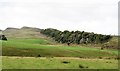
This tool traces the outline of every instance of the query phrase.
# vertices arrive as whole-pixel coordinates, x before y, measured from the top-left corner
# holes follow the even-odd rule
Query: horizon
[[[84,32],[88,32],[88,33],[94,33],[94,34],[111,35],[111,36],[119,36],[114,34],[114,35],[111,34],[102,34],[102,33],[97,33],[97,32],[89,32],[89,31],[84,31],[84,30],[68,30],[69,31],[71,32],[71,31],[79,31],[81,32],[84,31]],[[23,26],[18,28],[16,27],[8,27],[2,30],[2,31],[5,31],[7,28],[13,28],[13,29],[22,29],[23,27],[28,27],[28,28],[37,28],[37,29],[43,29],[38,27],[29,27],[29,26]],[[66,30],[61,30],[56,28],[51,28],[51,29],[57,29],[57,30],[62,31],[62,32]],[[48,29],[48,28],[45,28],[45,29]],[[1,28],[0,28],[1,31]],[[67,30],[67,29],[66,29]]]
[[[102,1],[96,0],[68,0],[70,1],[66,0],[1,0],[0,3],[1,4],[0,18],[1,25],[0,28],[2,30],[6,29],[7,27],[11,27],[20,28],[24,26],[40,28],[40,29],[53,28],[63,31],[66,30],[73,31],[80,30],[78,31],[92,32],[101,34],[114,35],[118,35],[118,1],[120,0],[106,0]]]

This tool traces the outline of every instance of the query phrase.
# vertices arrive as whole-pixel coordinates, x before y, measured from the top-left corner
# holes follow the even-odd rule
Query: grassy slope
[[[104,44],[108,44],[106,45],[111,46],[111,48],[115,48],[113,49],[118,48],[118,37],[115,37],[115,36],[108,42]]]
[[[115,58],[118,54],[117,50],[102,50],[94,48],[85,47],[79,46],[72,46],[58,45],[57,46],[55,42],[47,38],[43,35],[39,33],[39,29],[29,28],[23,27],[25,28],[19,29],[13,29],[7,30],[3,32],[8,38],[8,41],[4,41],[2,42],[3,46],[2,50],[3,52],[1,53],[5,56],[20,56],[37,57],[39,55],[47,57],[73,57],[88,58],[84,60],[73,60],[65,59],[67,60],[55,59],[54,58],[52,59],[48,58],[43,60],[38,58],[19,58],[3,57],[3,68],[6,69],[13,69],[11,68],[17,69],[22,68],[20,69],[26,68],[24,69],[31,68],[64,68],[79,68],[79,64],[80,64],[86,67],[87,66],[92,69],[93,68],[99,68],[104,69],[104,68],[108,69],[109,68],[114,69],[112,68],[117,68],[117,60],[109,59],[111,60],[102,59],[104,60],[86,60],[89,58]],[[60,62],[63,61],[70,61],[70,64],[64,64]]]
[[[100,60],[97,58],[112,58],[117,56],[117,51],[115,50],[102,50],[94,48],[84,47],[78,46],[74,46],[56,45],[57,44],[53,45],[55,43],[50,41],[52,40],[46,40],[41,38],[37,39],[24,39],[20,38],[22,39],[9,39],[8,41],[4,41],[2,42],[3,46],[2,51],[3,56],[7,56],[7,57],[3,57],[2,65],[3,64],[2,68],[5,69],[80,69],[81,67],[82,66],[85,70],[86,68],[93,69],[117,69],[118,65],[118,60],[112,59],[100,59]],[[60,59],[50,58],[53,57],[67,57],[65,56],[70,57],[79,57],[84,59],[77,59],[79,60],[73,59]],[[10,56],[22,56],[35,57],[35,58],[25,58],[21,57],[19,58],[15,57],[15,58]],[[39,55],[47,57],[46,59],[42,59],[42,57],[38,58],[36,58]],[[71,62],[67,64],[61,62],[66,61]],[[93,59],[96,58],[98,59]],[[10,57],[8,57],[9,55]],[[92,59],[89,59],[90,58]]]
[[[101,58],[99,57],[106,58],[113,58],[117,56],[117,51],[115,50],[103,50],[92,48],[83,47],[79,46],[73,46],[57,45],[48,45],[48,43],[51,44],[53,43],[51,42],[50,41],[41,39],[42,40],[38,39],[11,39],[13,40],[4,41],[2,42],[3,46],[3,52],[2,52],[4,56],[33,56],[35,57],[39,55],[44,56],[55,57],[53,56],[58,57],[75,57],[90,58]]]

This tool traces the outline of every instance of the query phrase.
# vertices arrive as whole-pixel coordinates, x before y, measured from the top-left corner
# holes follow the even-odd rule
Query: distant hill
[[[3,29],[3,34],[8,38],[45,38],[45,36],[40,33],[40,30],[42,29],[31,27],[25,27],[27,26],[20,28],[15,28],[9,27],[4,30]]]
[[[2,30],[0,28],[0,36],[2,34]]]
[[[0,30],[0,34],[4,34],[8,39],[11,38],[40,38],[49,39],[49,37],[44,35],[44,34],[40,32],[44,30],[42,29],[41,29],[33,27],[27,27],[25,26],[21,28],[15,28],[9,27],[4,30]],[[114,37],[107,42],[103,44],[100,44],[100,46],[111,48],[115,48],[114,49],[118,48],[118,37],[116,36],[112,36]],[[94,44],[96,45],[92,45],[92,46],[99,47],[99,43],[98,45]],[[57,30],[56,29],[56,31],[57,31]],[[53,35],[53,32],[52,33]],[[50,34],[51,34],[51,33],[50,32]],[[51,38],[50,39],[51,41]],[[53,41],[53,40],[52,39],[52,41]]]
[[[26,31],[24,30],[29,31],[40,32],[41,29],[32,27],[27,27],[25,26],[20,29],[23,30]]]

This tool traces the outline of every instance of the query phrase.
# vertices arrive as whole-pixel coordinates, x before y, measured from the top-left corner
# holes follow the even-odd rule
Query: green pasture
[[[105,60],[101,59],[62,59],[50,58],[46,58],[38,57],[40,58],[31,57],[33,58],[29,57],[27,58],[21,57],[3,57],[3,69],[118,69],[118,61],[113,59],[108,60],[104,59]]]
[[[2,49],[3,53],[2,51],[3,56],[22,56],[35,57],[39,56],[44,57],[73,57],[88,58],[116,58],[118,55],[118,51],[116,50],[106,50],[108,49],[102,50],[95,48],[80,46],[73,46],[61,45],[53,44],[51,41],[42,39],[11,39],[7,41],[2,41],[2,47],[3,45]]]

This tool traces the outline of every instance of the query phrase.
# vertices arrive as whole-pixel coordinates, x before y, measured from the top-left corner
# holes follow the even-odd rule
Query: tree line
[[[82,44],[95,43],[95,44],[108,42],[112,37],[113,36],[108,35],[96,34],[92,32],[77,31],[70,31],[66,30],[62,32],[62,31],[55,29],[50,28],[46,29],[42,29],[41,32],[41,33],[46,35],[47,36],[52,38],[56,41],[60,43],[67,43],[68,45],[72,43],[75,44]]]

